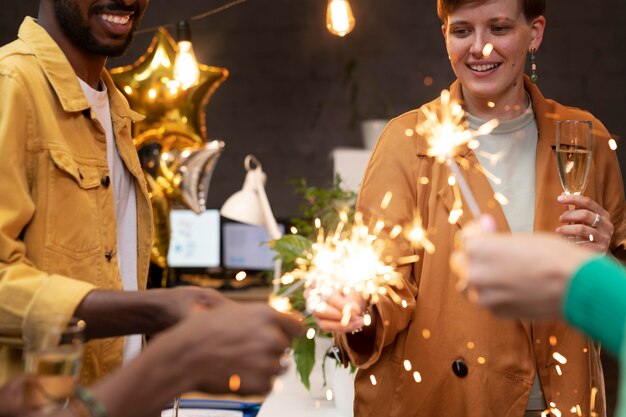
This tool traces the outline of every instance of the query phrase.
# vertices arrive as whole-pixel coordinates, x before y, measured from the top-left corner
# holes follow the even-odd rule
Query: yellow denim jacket
[[[22,349],[24,337],[58,317],[69,318],[88,292],[96,288],[122,289],[116,254],[116,224],[113,194],[108,175],[105,134],[82,91],[76,74],[60,48],[35,20],[27,17],[19,29],[18,39],[0,49],[0,364],[0,383],[22,371]],[[152,217],[147,187],[130,133],[130,123],[143,117],[129,109],[127,101],[115,87],[107,72],[103,71],[102,78],[108,89],[114,133],[121,158],[134,177],[137,194],[138,252],[138,288],[145,289],[152,235]],[[85,345],[82,376],[83,383],[89,383],[109,372],[122,362],[123,338],[92,340]]]

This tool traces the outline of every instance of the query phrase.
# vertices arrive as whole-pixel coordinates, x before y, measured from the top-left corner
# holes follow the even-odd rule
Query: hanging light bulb
[[[174,79],[179,82],[182,89],[185,90],[199,82],[199,72],[197,60],[196,60],[191,41],[190,27],[187,21],[181,21],[178,26],[178,51],[174,66]]]
[[[355,19],[350,4],[348,0],[328,0],[326,24],[329,31],[334,34],[342,37],[351,32],[355,25]]]

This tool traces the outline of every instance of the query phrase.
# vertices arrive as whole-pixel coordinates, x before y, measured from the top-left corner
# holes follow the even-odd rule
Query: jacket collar
[[[74,70],[61,49],[42,26],[37,24],[36,20],[30,17],[26,17],[19,29],[18,36],[32,51],[55,92],[64,111],[69,112],[80,112],[90,108],[90,104],[84,95]],[[111,108],[111,113],[114,124],[119,124],[124,117],[135,121],[143,120],[143,116],[131,110],[126,100],[117,89],[106,70],[103,70],[102,78],[109,92],[109,97]]]
[[[532,83],[529,77],[524,74],[524,88],[529,94],[537,123],[538,133],[538,140],[543,143],[547,144],[551,146],[555,145],[555,139],[556,121],[562,118],[557,114],[556,104],[554,101],[545,99],[536,84]],[[451,100],[463,105],[463,100],[461,82],[457,79],[450,87],[450,92]],[[470,152],[467,148],[460,152],[460,156],[464,157]]]

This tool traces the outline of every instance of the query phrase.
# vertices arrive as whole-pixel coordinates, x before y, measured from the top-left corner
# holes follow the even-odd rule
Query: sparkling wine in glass
[[[557,166],[561,183],[566,194],[573,195],[580,195],[584,190],[587,184],[587,180],[590,167],[592,152],[592,144],[591,121],[566,120],[557,122],[556,148],[557,158]]]
[[[566,194],[571,195],[581,195],[587,185],[591,162],[593,142],[592,137],[592,121],[572,120],[557,121],[556,142],[557,168],[562,186]]]
[[[72,395],[79,378],[82,355],[82,348],[85,325],[84,321],[72,318],[68,323],[58,323],[48,324],[45,328],[37,326],[37,330],[33,330],[33,334],[29,339],[30,343],[26,348],[24,356],[25,362],[25,371],[28,377],[27,381],[26,398],[27,403],[45,413],[50,412],[63,407]]]

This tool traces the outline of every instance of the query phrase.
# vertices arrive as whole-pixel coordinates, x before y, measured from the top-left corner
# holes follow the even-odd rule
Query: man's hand
[[[158,414],[163,406],[177,395],[188,391],[199,390],[211,393],[235,393],[243,395],[254,395],[265,394],[271,389],[274,377],[286,370],[285,350],[291,346],[292,338],[303,335],[304,329],[300,322],[292,317],[277,312],[266,304],[223,302],[207,310],[188,315],[183,321],[153,338],[141,354],[131,362],[97,384],[93,389],[94,397],[103,404],[109,415],[120,417],[148,417]]]
[[[153,298],[159,304],[161,328],[164,329],[176,324],[190,315],[196,312],[208,310],[218,306],[225,302],[233,302],[215,290],[188,286],[183,287],[177,287],[170,289],[160,289],[148,290],[145,294]]]
[[[5,385],[0,388],[0,417],[13,417],[26,415],[29,410],[24,402],[26,383],[26,378],[23,376],[18,378],[11,380]]]
[[[584,239],[583,243],[588,249],[603,253],[609,250],[614,228],[611,219],[610,213],[589,197],[563,194],[558,197],[559,203],[564,204],[566,211],[560,216],[559,221],[563,225],[556,229],[557,233],[568,236],[575,236]],[[567,209],[570,206],[574,206],[572,210]]]
[[[186,370],[192,384],[191,388],[214,393],[236,392],[244,395],[266,393],[271,389],[273,377],[286,370],[283,355],[290,346],[293,337],[302,336],[304,327],[293,317],[277,312],[265,304],[251,303],[224,303],[210,311],[196,314],[162,336],[157,337],[156,343],[166,343],[170,340],[184,341],[180,347],[180,366]]]

